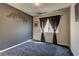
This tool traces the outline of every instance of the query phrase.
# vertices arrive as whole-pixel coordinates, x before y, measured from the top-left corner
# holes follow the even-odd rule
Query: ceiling
[[[56,10],[68,7],[72,4],[70,3],[40,3],[40,6],[35,6],[34,3],[7,3],[10,5],[28,14],[33,16],[37,16],[37,15],[49,12],[52,12]]]

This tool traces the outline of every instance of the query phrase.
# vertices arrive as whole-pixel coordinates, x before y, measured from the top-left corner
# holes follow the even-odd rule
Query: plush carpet
[[[69,51],[70,50],[64,47],[59,46],[52,44],[45,43],[41,42],[38,42],[31,40],[30,41],[26,43],[16,47],[7,51],[0,53],[0,56],[70,56]]]

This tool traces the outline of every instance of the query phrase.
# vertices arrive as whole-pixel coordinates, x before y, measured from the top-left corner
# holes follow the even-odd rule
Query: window
[[[49,20],[48,18],[45,26],[44,31],[44,32],[49,33],[54,33],[54,32],[49,21]],[[58,27],[56,32],[57,34],[58,32]]]

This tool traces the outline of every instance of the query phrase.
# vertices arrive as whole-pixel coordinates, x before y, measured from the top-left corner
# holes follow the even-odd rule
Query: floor
[[[45,43],[41,42],[37,42],[37,41],[30,40],[30,41],[21,45],[11,49],[1,53],[0,52],[0,56],[71,56],[71,55],[68,48],[63,47],[52,44]]]

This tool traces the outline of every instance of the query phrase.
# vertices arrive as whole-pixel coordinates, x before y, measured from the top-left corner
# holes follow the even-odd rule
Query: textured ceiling
[[[33,16],[36,16],[40,14],[54,11],[60,9],[68,7],[72,4],[70,3],[41,3],[39,4],[41,5],[36,7],[33,3],[7,3],[10,5],[24,12]]]

